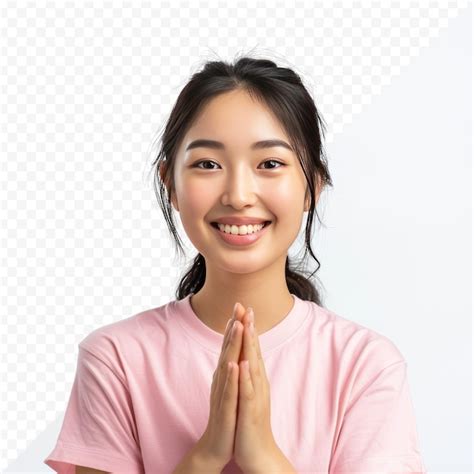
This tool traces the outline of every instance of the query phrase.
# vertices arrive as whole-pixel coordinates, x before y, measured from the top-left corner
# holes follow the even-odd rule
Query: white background
[[[266,56],[300,72],[327,124],[326,147],[334,187],[323,194],[318,209],[325,227],[318,227],[313,247],[322,266],[317,275],[325,287],[324,306],[389,337],[405,356],[424,462],[430,472],[471,472],[472,427],[471,225],[472,131],[472,7],[470,2],[358,2],[241,3],[233,6],[215,2],[169,3],[159,2],[2,2],[0,9],[0,287],[1,346],[0,468],[6,472],[51,471],[42,462],[55,445],[74,377],[78,342],[94,329],[174,299],[174,291],[187,262],[178,263],[151,185],[152,142],[186,81],[208,59],[232,60],[237,53],[254,50],[253,56]],[[196,251],[189,245],[188,261]]]

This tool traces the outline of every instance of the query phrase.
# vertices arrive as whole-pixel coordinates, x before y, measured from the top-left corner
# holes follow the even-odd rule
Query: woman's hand
[[[253,319],[253,313],[248,311],[239,303],[235,304],[233,317],[228,323],[224,336],[221,353],[211,386],[210,415],[207,428],[198,443],[198,450],[202,459],[206,459],[210,468],[222,469],[233,457],[238,466],[245,472],[256,471],[265,472],[270,463],[283,457],[275,441],[271,430],[270,415],[270,388],[266,373],[256,330],[252,335],[248,325]],[[245,361],[249,361],[250,372],[244,370]],[[227,373],[228,362],[233,366],[231,372]],[[231,331],[235,321],[235,334]]]
[[[220,470],[232,459],[235,436],[238,395],[238,385],[239,381],[238,366],[241,349],[242,335],[241,337],[242,324],[238,321],[242,319],[242,315],[238,316],[235,309],[242,309],[236,304],[233,316],[228,322],[225,333],[218,363],[212,379],[210,401],[210,413],[207,428],[197,444],[196,449],[201,459],[205,459],[209,468]],[[234,332],[232,331],[234,320],[237,326]]]
[[[239,387],[237,415],[237,425],[234,450],[234,458],[238,466],[245,472],[266,472],[267,462],[279,455],[280,451],[274,439],[271,427],[271,415],[270,388],[261,352],[257,333],[253,325],[254,319],[253,310],[246,310],[242,319],[243,329],[242,333],[243,340],[239,368]],[[250,368],[245,368],[248,360]]]

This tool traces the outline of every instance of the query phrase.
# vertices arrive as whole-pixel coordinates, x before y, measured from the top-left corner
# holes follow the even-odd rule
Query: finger
[[[218,367],[222,361],[223,357],[224,350],[226,346],[229,335],[230,329],[232,325],[233,321],[233,320],[232,316],[227,322],[225,330],[221,347],[221,354],[220,352]]]
[[[236,381],[237,377],[236,372],[237,367],[235,363],[230,362],[230,366],[227,367],[226,379],[222,395],[219,406],[219,410],[224,413],[224,417],[230,416],[229,417],[230,420],[234,414],[235,415],[238,394],[236,388]]]
[[[228,342],[230,330],[232,326],[234,319],[235,321],[234,314],[228,321],[226,326],[221,349],[221,356]]]
[[[226,373],[226,363],[231,360],[235,360],[238,364],[238,357],[236,358],[231,354],[235,353],[235,350],[230,349],[231,359],[225,355],[230,351],[227,350],[230,343],[232,339],[232,334],[233,322],[237,320],[242,320],[242,318],[245,313],[245,308],[238,302],[236,302],[233,308],[233,312],[232,317],[228,322],[226,328],[221,349],[221,353],[218,362],[217,367],[213,375],[213,382],[219,384],[219,386],[225,383],[220,384],[221,380],[225,381],[225,376],[221,376],[221,374]],[[239,345],[239,354],[240,352],[240,343]],[[237,330],[239,331],[239,327]]]
[[[240,364],[239,377],[239,392],[238,396],[241,401],[239,404],[239,409],[245,410],[245,401],[251,400],[255,397],[255,393],[251,378],[249,370],[248,359],[243,359]]]
[[[220,405],[220,400],[225,389],[224,386],[225,386],[227,374],[225,370],[223,362],[224,356],[224,351],[225,350],[221,349],[221,353],[219,357],[217,365],[215,369],[212,377],[211,390],[211,405],[217,396],[217,404]],[[222,347],[224,347],[226,338],[229,332],[229,327],[231,327],[232,318],[230,318],[227,323],[225,336],[224,334]]]
[[[222,371],[223,365],[223,361],[226,347],[228,342],[229,336],[230,331],[232,327],[232,324],[235,318],[235,312],[236,306],[234,306],[234,312],[231,317],[227,322],[226,328],[224,334],[221,348],[221,352],[218,359],[217,366],[213,374],[212,383],[219,383],[220,379],[221,379],[220,375]]]
[[[242,306],[239,302],[236,302],[233,309],[232,320],[231,325],[236,320],[242,321],[242,313],[241,311],[243,307]],[[229,330],[227,331],[225,335],[223,343],[222,351],[223,353],[226,347],[229,342],[229,338],[232,327],[231,326],[225,329]]]
[[[235,318],[242,322],[245,314],[245,308],[240,302],[236,302],[234,307],[235,309]]]
[[[234,321],[239,319],[239,315],[240,303],[236,302],[233,308],[232,318],[228,321],[225,332],[222,346],[221,351],[221,355],[224,353],[227,346],[229,342],[230,337],[232,328],[232,325]]]
[[[251,331],[251,327],[250,326],[252,323],[250,315],[251,313],[250,307],[247,311],[247,323],[245,327],[244,336],[243,346],[244,354],[243,358],[249,361],[249,368],[253,386],[257,389],[260,385],[259,380],[259,363],[255,349],[254,341],[254,337]]]
[[[246,315],[246,309],[240,302],[236,302],[235,306],[236,310],[235,319],[239,321],[242,325],[242,334],[243,332],[243,328],[244,328],[247,316]],[[241,353],[236,363],[240,363],[242,359],[243,361],[242,355]]]
[[[256,329],[254,325],[253,343],[254,341],[254,349],[256,356],[257,360],[257,364],[259,368],[259,375],[262,381],[267,379],[267,376],[264,362],[261,350],[260,345],[258,334]],[[254,315],[250,317],[254,320],[255,319]],[[253,314],[253,310],[252,308],[252,312]]]
[[[227,346],[225,350],[224,363],[226,364],[230,361],[234,362],[238,365],[241,351],[242,342],[243,326],[239,320],[235,320],[232,328],[230,331],[229,340]]]

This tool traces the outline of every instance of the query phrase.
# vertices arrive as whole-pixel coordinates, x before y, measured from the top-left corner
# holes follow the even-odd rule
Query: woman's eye
[[[212,168],[203,168],[199,167],[200,164],[205,163],[211,163],[216,164],[215,162],[208,160],[202,160],[193,164],[193,167],[196,167],[202,169],[214,169]]]
[[[263,163],[267,163],[271,162],[279,164],[280,166],[269,168],[270,169],[276,169],[280,167],[285,166],[285,164],[273,159],[269,159],[271,160],[267,160]]]
[[[209,163],[216,164],[216,163],[210,160],[202,160],[200,161],[195,163],[193,166],[194,167],[202,169],[215,169],[213,168],[209,168],[207,167],[203,168],[198,165],[200,165],[204,163]],[[277,169],[280,167],[285,166],[285,164],[276,160],[272,159],[270,159],[265,161],[262,163],[267,163],[272,162],[280,165],[282,166],[273,166],[270,168],[265,168],[268,169]]]

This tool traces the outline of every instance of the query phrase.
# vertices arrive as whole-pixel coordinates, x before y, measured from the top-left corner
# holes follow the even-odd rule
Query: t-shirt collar
[[[290,339],[304,324],[309,315],[310,306],[308,301],[303,300],[291,293],[294,303],[292,308],[286,316],[276,325],[264,333],[258,335],[261,351],[265,354],[281,345]],[[187,334],[209,350],[220,354],[223,340],[223,335],[215,331],[202,322],[198,317],[191,306],[190,299],[194,293],[191,293],[184,298],[175,302],[175,315]]]

